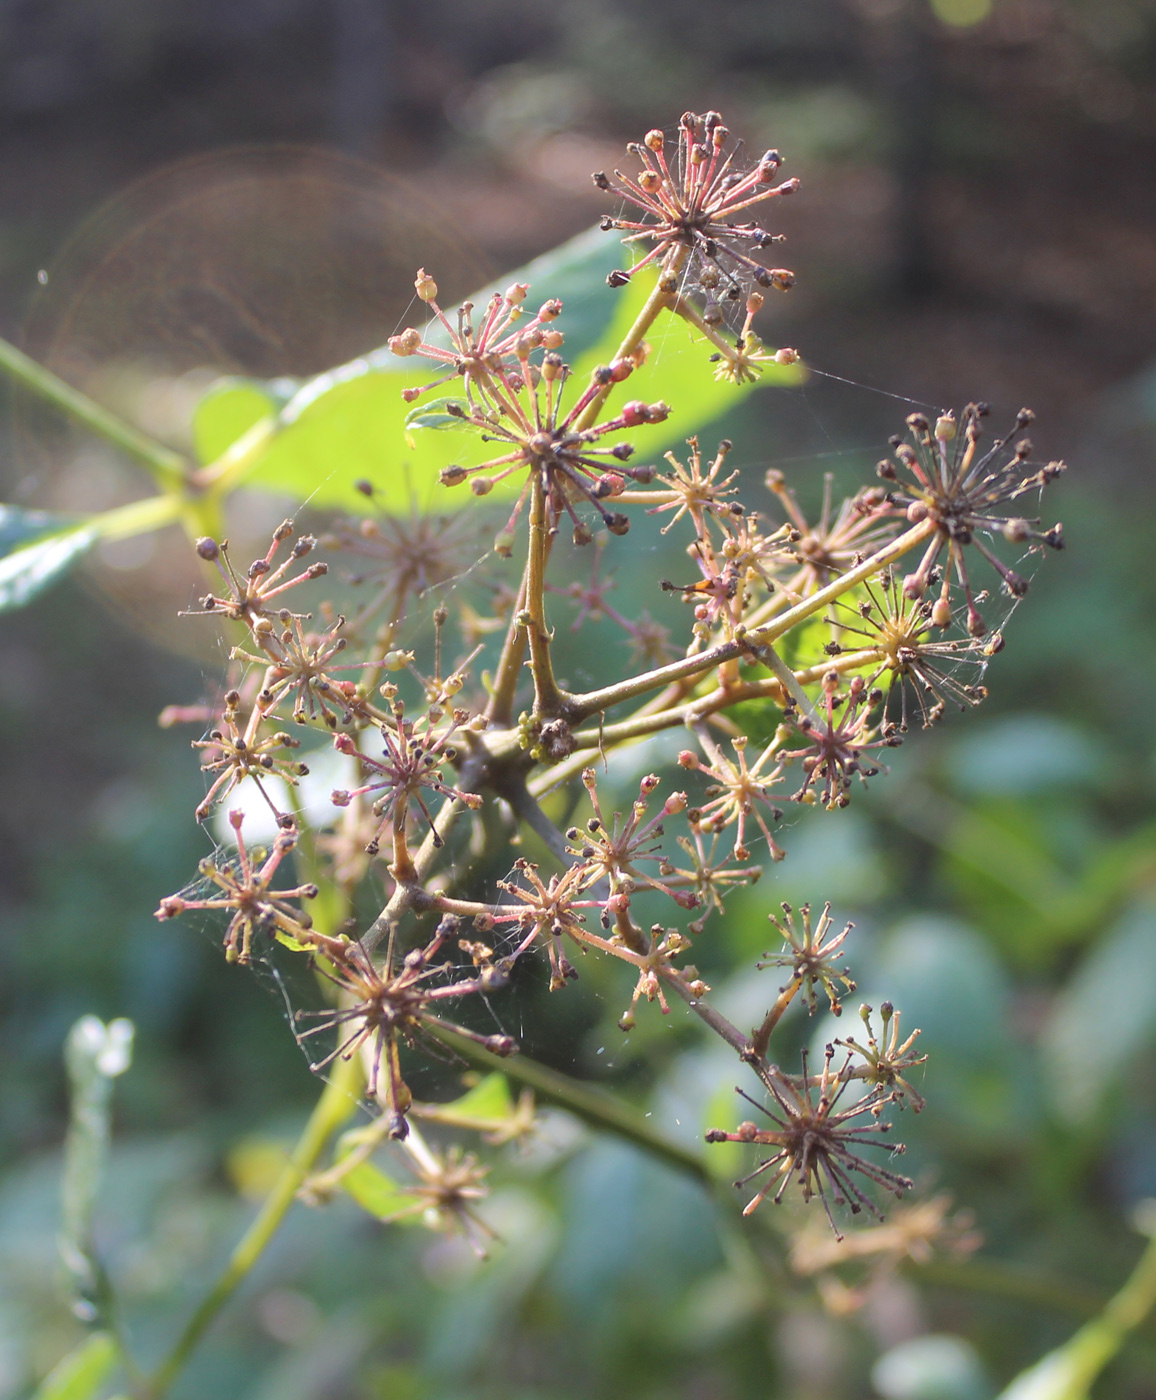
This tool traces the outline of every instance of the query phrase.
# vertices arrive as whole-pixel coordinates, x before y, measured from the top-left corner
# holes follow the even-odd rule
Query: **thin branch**
[[[142,1391],[142,1400],[161,1400],[177,1377],[197,1343],[255,1265],[294,1202],[298,1190],[336,1131],[355,1113],[362,1070],[358,1056],[335,1062],[334,1072],[321,1095],[289,1159],[255,1219],[233,1251],[226,1268],[191,1317],[171,1351]]]
[[[73,420],[122,451],[149,471],[158,484],[171,489],[186,484],[190,465],[182,455],[156,441],[67,383],[5,340],[0,339],[0,372]]]
[[[536,718],[552,719],[562,713],[566,702],[554,677],[550,653],[550,636],[545,619],[545,570],[550,551],[551,533],[548,526],[546,495],[540,478],[533,481],[529,522],[529,544],[526,577],[525,611],[529,614],[527,629],[535,694],[534,713]]]
[[[916,546],[937,528],[932,520],[919,523],[866,559],[767,624],[737,639],[596,691],[571,697],[568,713],[573,720],[588,718],[615,705],[673,682],[704,673],[721,663],[751,651],[751,645],[771,643],[855,585],[879,571]]]

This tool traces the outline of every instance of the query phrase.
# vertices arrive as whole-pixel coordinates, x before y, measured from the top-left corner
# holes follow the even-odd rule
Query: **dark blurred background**
[[[214,1334],[182,1392],[190,1397],[639,1397],[864,1396],[981,1400],[1059,1339],[1122,1280],[1139,1250],[1129,1212],[1156,1189],[1156,911],[1152,452],[1156,430],[1156,4],[1151,0],[621,0],[427,0],[420,7],[370,0],[0,0],[0,332],[159,434],[175,435],[210,373],[308,374],[384,341],[404,312],[419,262],[462,293],[591,225],[603,209],[589,172],[619,163],[623,141],[715,106],[755,150],[777,145],[804,189],[775,219],[799,285],[765,311],[764,339],[797,346],[815,372],[802,390],[756,394],[732,434],[754,482],[774,463],[814,502],[825,468],[862,481],[911,406],[987,399],[1000,423],[1030,404],[1038,455],[1072,463],[1045,510],[1064,519],[1070,548],[1039,574],[989,678],[993,698],[976,714],[902,750],[891,778],[824,832],[801,823],[798,860],[775,873],[790,897],[829,898],[864,927],[859,982],[897,977],[930,1050],[927,1115],[907,1131],[918,1173],[973,1210],[1000,1270],[890,1276],[852,1320],[834,1320],[798,1282],[754,1306],[704,1200],[623,1147],[563,1133],[553,1169],[510,1168],[499,1213],[511,1249],[485,1272],[415,1233],[381,1232],[349,1209],[299,1213],[275,1257]],[[317,1088],[284,1026],[281,1004],[221,962],[212,936],[155,924],[156,899],[184,884],[206,844],[187,816],[203,789],[185,735],[156,728],[163,705],[195,698],[216,664],[169,621],[192,575],[158,583],[159,551],[108,550],[82,575],[0,622],[0,1055],[0,1400],[22,1395],[78,1335],[52,1277],[57,1155],[66,1109],[60,1045],[84,1011],[136,1020],[138,1061],[119,1086],[118,1153],[106,1196],[106,1243],[145,1353],[157,1353],[240,1225]],[[134,471],[8,390],[0,407],[2,499],[24,505],[95,510],[140,492]],[[630,1057],[630,1092],[662,1116],[706,1061],[683,1025]],[[620,1008],[593,993],[569,1015],[564,1068],[593,1075]],[[953,1338],[955,1370],[903,1385],[875,1359],[930,1332]],[[764,951],[767,885],[727,922],[715,975]],[[1097,1394],[1141,1397],[1156,1393],[1156,1333],[1130,1343]]]

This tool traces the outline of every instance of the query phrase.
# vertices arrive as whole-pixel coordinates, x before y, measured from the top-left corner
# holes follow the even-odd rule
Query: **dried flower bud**
[[[422,344],[422,338],[420,332],[411,326],[400,333],[389,338],[388,342],[389,348],[393,354],[400,356],[408,356],[417,352]]]
[[[428,303],[434,301],[438,294],[438,287],[433,278],[422,268],[417,273],[414,284],[417,296],[424,302]]]

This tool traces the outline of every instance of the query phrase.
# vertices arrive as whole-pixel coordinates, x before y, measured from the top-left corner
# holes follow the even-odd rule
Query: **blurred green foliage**
[[[993,696],[979,711],[912,739],[847,813],[801,817],[783,836],[791,857],[708,926],[699,960],[711,981],[766,951],[770,902],[828,899],[857,926],[848,952],[867,1001],[885,987],[930,1056],[918,1085],[929,1107],[901,1122],[911,1168],[926,1192],[949,1188],[986,1237],[979,1259],[901,1269],[854,1318],[832,1318],[781,1258],[771,1221],[756,1220],[746,1238],[699,1186],[558,1114],[526,1157],[507,1149],[487,1215],[504,1242],[488,1265],[416,1227],[379,1227],[348,1198],[297,1213],[191,1366],[177,1395],[266,1400],[570,1400],[579,1397],[983,1397],[1060,1344],[1120,1286],[1141,1252],[1130,1211],[1156,1192],[1156,830],[1156,748],[1147,707],[1156,677],[1156,585],[1148,533],[1154,373],[1120,373],[1087,398],[1085,440],[1063,446],[1077,469],[1061,490],[1070,550],[1041,573],[987,679]],[[0,815],[4,867],[0,1044],[6,1067],[0,1114],[0,1397],[21,1397],[85,1337],[54,1271],[67,1097],[62,1052],[67,1030],[82,1013],[133,1018],[139,1035],[134,1066],[118,1083],[114,1143],[96,1217],[95,1247],[123,1297],[125,1323],[144,1362],[158,1358],[240,1234],[317,1093],[277,998],[221,963],[212,937],[154,924],[157,895],[180,886],[206,845],[187,817],[201,791],[185,738],[154,728],[160,707],[193,692],[213,668],[149,648],[82,577],[5,621],[0,730],[9,799]],[[673,67],[693,81],[707,62],[732,63],[792,158],[902,165],[904,88],[862,82],[863,38],[832,28],[827,6],[795,6],[749,58],[758,7],[744,3],[711,24],[675,5],[658,37],[678,50],[667,67],[637,80],[636,51],[575,10],[566,60],[625,108],[669,100]],[[680,1142],[735,1114],[729,1065],[680,1014],[644,1016],[627,1042],[614,1025],[625,990],[610,970],[587,968],[564,1004],[532,997],[527,1021],[566,1071],[616,1086]],[[819,454],[847,480],[867,479],[873,447],[899,424],[856,390],[811,384],[793,399],[777,391],[726,426],[747,473],[798,454],[817,500]],[[1118,77],[1142,93],[1151,81],[1152,7],[1117,3],[1055,6],[1068,47],[1040,45],[1065,114],[1094,128]],[[961,176],[1020,150],[975,88],[944,79],[931,153]],[[1141,1328],[1094,1393],[1137,1400],[1152,1393],[1156,1334]],[[613,563],[623,594],[643,588],[662,542],[640,532]],[[768,90],[763,67],[802,49],[818,33],[812,79]],[[508,71],[477,97],[494,131],[524,82]],[[838,1025],[790,1021],[795,1045],[857,1030],[852,1004]],[[735,1017],[760,1015],[763,997],[746,975],[730,989]],[[1069,131],[1045,113],[1021,141],[1066,146]],[[948,296],[937,308],[942,344],[970,333]],[[878,297],[879,284],[833,264],[830,284]],[[1032,35],[1031,6],[996,4],[996,19]],[[638,40],[641,6],[625,6],[611,18],[626,39]],[[739,1148],[712,1161],[723,1180],[746,1169]],[[100,1333],[81,1362],[97,1374],[106,1355]],[[869,352],[848,373],[880,382]],[[590,658],[576,650],[561,667],[584,677]]]

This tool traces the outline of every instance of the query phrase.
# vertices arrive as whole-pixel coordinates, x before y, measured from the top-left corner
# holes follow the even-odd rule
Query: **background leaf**
[[[1105,1109],[1111,1091],[1133,1060],[1156,1040],[1156,906],[1146,901],[1130,911],[1109,935],[1087,955],[1054,1003],[1043,1035],[1044,1056],[1055,1106],[1063,1118],[1074,1124],[1087,1124]]]
[[[99,532],[90,525],[69,525],[45,535],[42,527],[33,531],[34,519],[54,520],[44,512],[23,512],[10,507],[0,507],[0,601],[0,612],[22,607],[72,567],[96,542]],[[32,543],[21,543],[30,534],[40,534]]]

